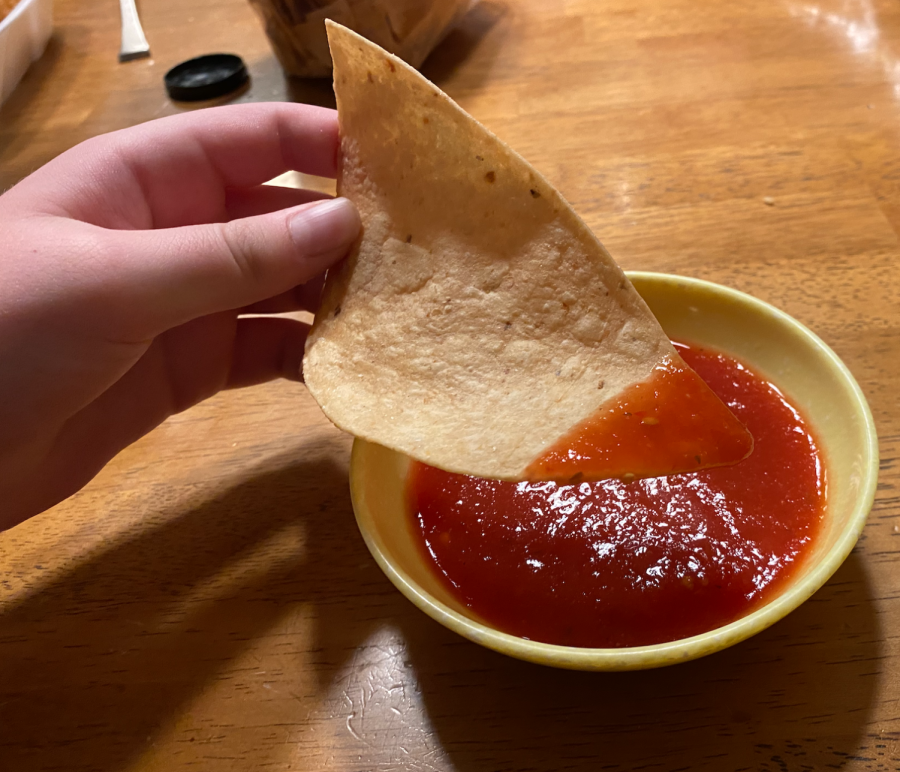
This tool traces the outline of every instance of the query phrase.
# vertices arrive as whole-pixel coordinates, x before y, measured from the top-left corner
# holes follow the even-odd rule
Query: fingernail
[[[301,210],[294,215],[289,224],[291,235],[296,247],[304,256],[311,257],[334,251],[340,248],[349,246],[359,233],[360,219],[355,206],[346,198],[337,198],[316,203]]]

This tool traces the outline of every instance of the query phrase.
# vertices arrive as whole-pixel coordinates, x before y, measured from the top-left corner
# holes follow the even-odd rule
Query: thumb
[[[199,317],[252,304],[289,290],[311,279],[345,256],[359,232],[360,220],[355,206],[347,199],[338,198],[314,202],[295,208],[226,222],[147,231],[115,231],[117,243],[113,246],[117,295],[126,314],[148,334],[152,335]]]

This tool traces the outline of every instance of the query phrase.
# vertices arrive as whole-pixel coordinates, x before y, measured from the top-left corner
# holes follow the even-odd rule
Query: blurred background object
[[[283,68],[290,75],[302,77],[330,77],[332,67],[324,24],[326,18],[343,24],[395,54],[417,68],[451,28],[477,0],[250,0],[251,5],[263,22],[266,33]]]
[[[12,0],[0,0],[0,105],[10,95],[32,62],[39,58],[44,50],[52,32],[52,0],[22,0],[17,4]]]

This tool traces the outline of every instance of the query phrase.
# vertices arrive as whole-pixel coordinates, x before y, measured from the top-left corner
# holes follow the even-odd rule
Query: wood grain
[[[859,546],[828,585],[786,620],[740,646],[698,662],[654,672],[611,675],[556,672],[509,660],[458,638],[421,615],[392,588],[367,553],[353,522],[346,480],[349,440],[328,424],[300,385],[279,383],[218,397],[170,421],[117,458],[86,490],[44,515],[0,536],[0,768],[14,770],[406,770],[496,772],[579,770],[900,770],[900,321],[900,7],[892,0],[689,1],[685,0],[483,0],[425,63],[424,72],[549,176],[626,268],[668,271],[719,281],[776,304],[814,329],[845,359],[870,400],[881,438],[882,472],[876,504]],[[285,80],[251,11],[241,0],[157,0],[140,8],[154,58],[118,65],[118,20],[106,5],[57,0],[55,39],[0,112],[0,190],[86,137],[183,110],[166,99],[161,76],[170,65],[201,52],[234,51],[247,60],[253,82],[237,101],[297,99],[329,104],[328,85]]]

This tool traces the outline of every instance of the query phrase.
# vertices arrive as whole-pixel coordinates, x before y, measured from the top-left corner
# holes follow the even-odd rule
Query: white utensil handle
[[[149,46],[143,31],[134,0],[120,0],[121,20],[122,18],[120,59],[131,57],[149,52]]]

